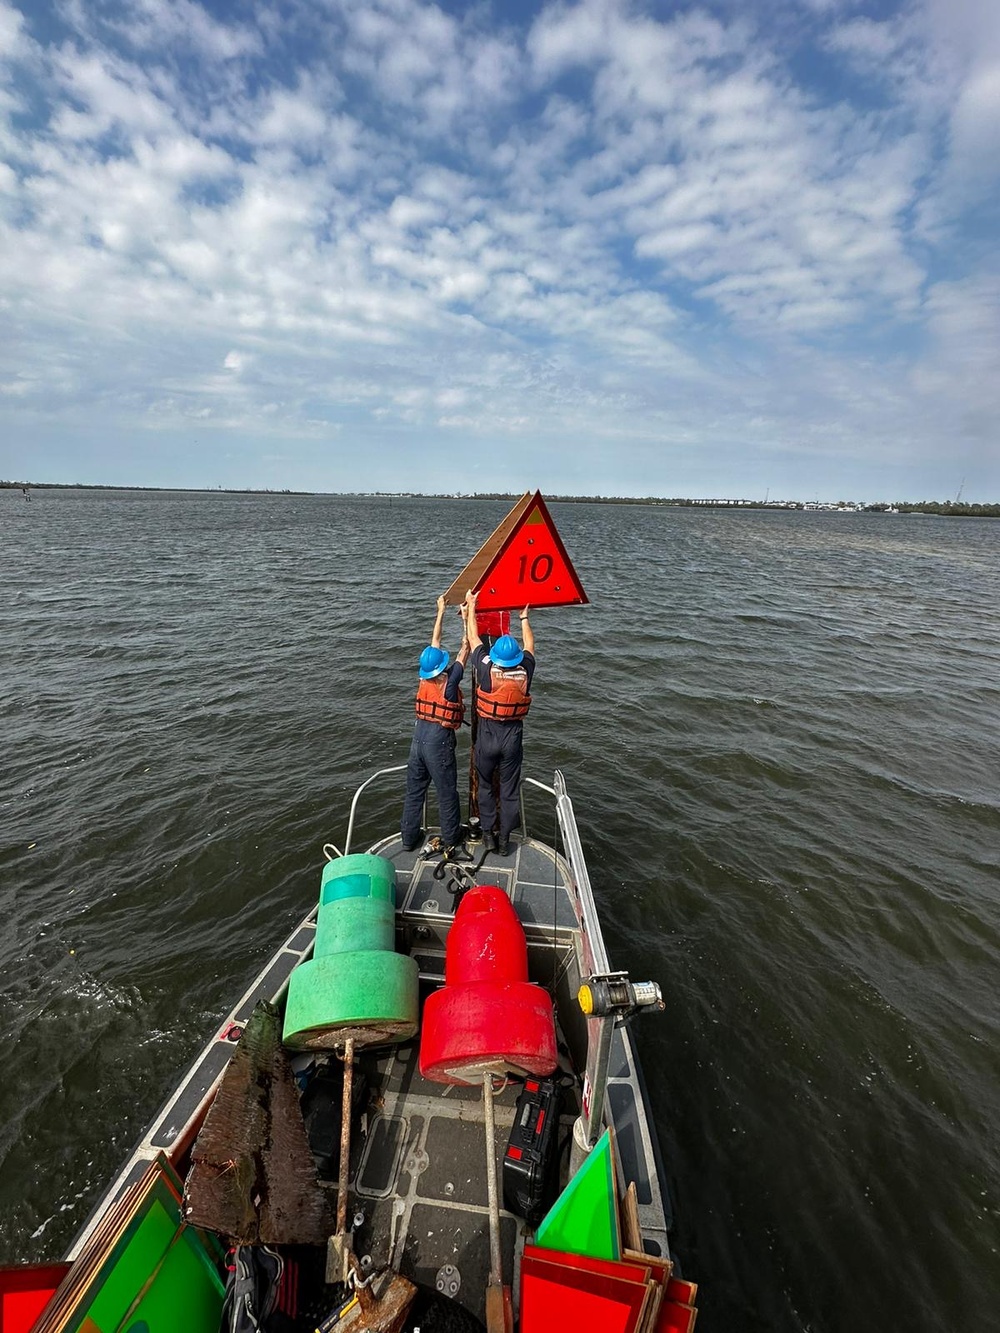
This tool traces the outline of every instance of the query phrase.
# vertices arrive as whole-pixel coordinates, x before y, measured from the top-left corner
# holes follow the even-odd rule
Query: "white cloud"
[[[437,429],[561,442],[617,442],[703,458],[721,440],[803,456],[862,458],[861,442],[876,434],[888,459],[925,440],[972,398],[977,422],[996,422],[1000,406],[982,389],[998,347],[988,262],[954,244],[967,206],[997,182],[993,24],[963,7],[958,34],[938,34],[934,6],[875,21],[851,7],[821,7],[807,21],[823,36],[813,55],[844,78],[838,93],[795,72],[767,27],[768,11],[734,20],[725,6],[660,16],[625,0],[545,5],[530,29],[414,0],[333,0],[325,7],[251,11],[226,24],[192,1],[66,7],[74,38],[49,47],[0,0],[0,50],[18,80],[0,106],[0,302],[9,335],[0,345],[0,379],[10,428],[29,418],[104,420],[109,429],[183,431],[186,422],[275,438],[377,430],[428,441]]]
[[[925,0],[888,19],[854,18],[832,29],[826,39],[827,48],[842,55],[868,80],[892,93],[896,107],[905,111],[929,142],[924,164],[925,183],[916,207],[922,238],[944,245],[948,229],[959,223],[966,210],[997,194],[1000,165],[1000,8],[973,0]],[[932,150],[943,143],[942,154]]]
[[[783,74],[770,51],[747,42],[747,31],[694,13],[662,26],[622,4],[591,2],[552,12],[538,22],[531,38],[540,73],[550,75],[581,64],[595,76],[594,113],[603,148],[575,171],[579,192],[586,197],[593,165],[599,160],[606,178],[593,198],[632,239],[638,257],[662,261],[665,280],[678,275],[737,321],[819,327],[851,321],[874,294],[901,312],[915,307],[922,275],[910,256],[898,217],[914,200],[915,183],[925,166],[918,143],[884,142],[880,123],[859,121],[848,106],[818,108]],[[642,165],[630,170],[637,143]],[[663,158],[650,161],[655,144]]]
[[[115,126],[130,133],[159,133],[171,127],[173,120],[168,107],[150,89],[142,72],[105,53],[99,55],[83,53],[77,46],[66,46],[54,54],[52,68],[65,100],[57,111],[53,126],[56,137],[74,140],[97,139]],[[82,103],[83,110],[76,109]]]
[[[207,57],[224,62],[262,52],[263,44],[260,34],[248,24],[225,25],[213,18],[204,6],[191,0],[132,0],[124,20],[109,20],[135,49],[159,52],[171,47],[194,50]]]
[[[951,119],[951,150],[956,173],[968,179],[972,177],[996,187],[997,174],[1000,169],[1000,54],[978,61],[963,83]]]
[[[929,291],[926,302],[929,353],[914,369],[912,381],[926,408],[939,411],[942,404],[954,405],[948,425],[952,433],[982,441],[997,456],[997,423],[1000,418],[1000,274],[986,281],[981,278],[936,283]]]
[[[280,87],[271,92],[268,105],[262,116],[255,120],[254,136],[257,142],[268,144],[288,144],[314,147],[322,141],[327,131],[330,107],[342,100],[335,86],[320,90],[307,79],[295,92]]]
[[[828,49],[851,55],[870,72],[892,68],[885,63],[898,57],[904,40],[904,25],[898,20],[876,20],[866,17],[852,17],[831,31],[826,42]]]
[[[10,58],[22,55],[26,49],[23,15],[4,0],[0,0],[0,58]]]
[[[344,67],[350,74],[365,79],[384,101],[404,108],[414,130],[433,133],[456,127],[460,132],[463,115],[480,116],[484,107],[504,104],[516,87],[519,58],[515,45],[501,33],[485,32],[474,9],[462,22],[435,5],[415,0],[353,0],[340,6],[346,18],[348,40],[343,55]]]
[[[400,195],[393,200],[387,214],[387,221],[393,226],[405,231],[412,228],[421,228],[432,222],[440,221],[443,211],[438,203],[427,200],[415,199],[409,196]]]

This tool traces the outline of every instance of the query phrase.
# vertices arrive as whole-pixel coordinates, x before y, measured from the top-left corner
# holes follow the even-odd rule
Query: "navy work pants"
[[[481,825],[485,832],[496,830],[501,841],[509,838],[510,834],[520,823],[519,790],[523,757],[523,725],[521,721],[499,722],[487,719],[478,719],[475,748],[475,764],[478,776],[478,797]],[[499,819],[493,788],[494,773],[499,777]]]
[[[458,842],[462,830],[457,780],[456,749],[456,732],[437,723],[417,719],[407,765],[405,799],[400,829],[404,845],[408,850],[416,847],[421,839],[421,823],[425,798],[429,785],[433,780],[438,800],[442,840],[448,847]]]

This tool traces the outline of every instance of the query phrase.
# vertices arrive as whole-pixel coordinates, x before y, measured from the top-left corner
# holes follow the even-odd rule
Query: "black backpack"
[[[228,1276],[219,1333],[277,1333],[288,1326],[287,1317],[278,1312],[279,1294],[285,1272],[285,1261],[277,1251],[264,1245],[238,1245],[229,1253]]]

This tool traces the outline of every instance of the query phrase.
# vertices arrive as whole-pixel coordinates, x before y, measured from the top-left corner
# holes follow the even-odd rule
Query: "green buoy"
[[[357,1045],[378,1045],[410,1039],[418,1027],[418,966],[414,959],[395,952],[395,869],[386,858],[368,854],[354,854],[329,862],[323,871],[313,957],[295,968],[290,977],[284,1022],[283,1043],[293,1049],[331,1049],[351,1039]]]

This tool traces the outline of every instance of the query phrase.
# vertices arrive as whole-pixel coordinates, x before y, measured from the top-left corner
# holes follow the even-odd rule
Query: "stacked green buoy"
[[[323,872],[313,958],[297,966],[290,977],[283,1032],[284,1045],[294,1049],[330,1049],[352,1039],[357,1045],[377,1045],[407,1040],[415,1034],[418,1024],[418,966],[414,959],[395,952],[395,870],[390,860],[371,854],[353,854],[328,863]]]

